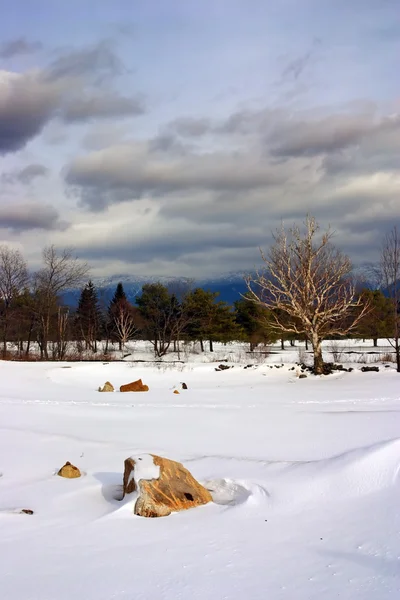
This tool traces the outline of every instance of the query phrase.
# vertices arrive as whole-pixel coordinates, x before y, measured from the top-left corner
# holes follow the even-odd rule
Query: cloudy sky
[[[3,10],[0,25],[0,240],[21,249],[33,268],[39,263],[42,246],[54,243],[57,247],[74,246],[77,254],[91,263],[93,276],[120,274],[193,276],[199,278],[252,268],[258,261],[258,246],[268,247],[272,232],[282,220],[289,225],[302,220],[308,211],[315,215],[323,227],[331,224],[336,231],[336,241],[356,262],[376,260],[383,233],[400,221],[400,0],[95,0],[14,0]]]

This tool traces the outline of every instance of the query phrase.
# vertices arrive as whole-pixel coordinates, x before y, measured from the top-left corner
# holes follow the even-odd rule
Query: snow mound
[[[398,478],[400,470],[400,439],[380,443],[369,447],[357,449],[333,458],[326,461],[326,468],[330,481],[330,486],[335,488],[340,493],[347,496],[363,496],[394,485]]]
[[[203,483],[204,487],[210,492],[214,503],[216,504],[234,506],[247,502],[259,504],[266,500],[269,496],[269,493],[262,487],[256,484],[251,484],[243,482],[239,482],[229,479],[213,479]]]
[[[335,503],[373,494],[395,485],[399,479],[400,469],[400,439],[394,440],[356,449],[331,458],[316,461],[289,463],[265,463],[265,487],[247,480],[226,478],[206,480],[203,484],[210,492],[215,504],[230,506],[244,505],[251,506],[267,506],[272,512],[296,512],[308,508],[317,508],[324,504]]]
[[[275,509],[301,509],[306,505],[311,508],[322,503],[338,502],[369,495],[380,491],[395,485],[399,477],[400,469],[400,438],[390,441],[381,443],[371,446],[350,451],[335,457],[318,461],[293,463],[285,466],[278,474],[271,468],[271,490],[272,504]]]

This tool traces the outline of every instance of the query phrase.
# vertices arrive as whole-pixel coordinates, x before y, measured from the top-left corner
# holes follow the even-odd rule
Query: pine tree
[[[85,342],[86,349],[90,348],[90,349],[97,353],[97,342],[101,329],[101,314],[96,289],[91,280],[83,289],[80,296],[76,316],[76,323],[79,334]]]
[[[114,295],[110,303],[110,309],[112,308],[111,307],[117,304],[121,301],[126,301],[127,299],[123,286],[123,285],[120,281],[117,285]]]
[[[277,336],[271,331],[270,324],[271,316],[268,310],[254,302],[249,302],[250,296],[248,292],[244,297],[234,303],[235,311],[235,319],[237,324],[242,330],[244,340],[250,344],[250,352],[254,351],[255,347],[260,343],[269,344],[275,341]]]
[[[172,342],[175,338],[177,325],[180,320],[180,312],[181,308],[179,302],[174,294],[170,295],[168,289],[162,283],[156,283],[152,284],[145,284],[142,288],[142,294],[136,298],[136,302],[139,308],[140,313],[144,319],[146,335],[153,345],[155,354],[158,357],[164,356],[167,352]]]
[[[210,351],[213,351],[213,342],[226,342],[231,341],[240,337],[240,330],[235,321],[234,314],[229,306],[223,301],[216,301],[219,293],[206,290],[200,288],[196,288],[185,298],[184,309],[188,317],[187,336],[191,340],[200,342],[201,349],[204,351],[204,341],[208,339],[210,347]]]
[[[361,295],[363,303],[369,303],[370,309],[360,323],[356,331],[358,335],[364,338],[369,338],[373,339],[374,346],[377,346],[379,338],[393,338],[395,326],[392,305],[390,298],[386,298],[381,290],[364,290]]]

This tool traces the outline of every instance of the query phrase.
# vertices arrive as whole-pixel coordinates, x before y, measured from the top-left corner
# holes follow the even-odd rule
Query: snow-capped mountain
[[[196,280],[194,281],[189,278],[183,277],[159,276],[151,276],[147,277],[128,274],[119,274],[108,277],[91,278],[97,289],[99,298],[101,304],[108,305],[115,291],[117,284],[121,282],[128,299],[130,302],[134,302],[136,297],[141,293],[142,286],[147,283],[154,283],[159,282],[171,288],[175,286],[180,287],[187,285],[194,287],[200,287],[210,291],[219,293],[218,299],[231,304],[236,300],[240,299],[241,295],[245,293],[247,288],[244,282],[244,274],[237,272],[230,272],[220,276],[208,279]],[[77,305],[80,293],[80,289],[71,289],[63,294],[63,302],[73,308]]]

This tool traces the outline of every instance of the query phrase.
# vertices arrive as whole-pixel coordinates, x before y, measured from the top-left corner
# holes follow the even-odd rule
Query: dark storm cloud
[[[255,156],[232,153],[195,154],[191,153],[183,156],[171,156],[167,154],[152,154],[145,146],[126,145],[113,147],[73,160],[66,172],[66,184],[78,190],[83,202],[95,211],[107,205],[130,199],[138,199],[146,195],[161,197],[173,193],[185,193],[196,190],[221,192],[226,191],[240,191],[245,192],[262,187],[266,187],[284,182],[286,175],[283,169],[272,167],[262,162]]]
[[[67,222],[60,221],[58,212],[53,206],[36,203],[31,203],[27,204],[15,204],[11,206],[0,206],[0,228],[9,229],[16,232],[20,232],[32,230],[65,230],[68,226]]]
[[[98,93],[91,96],[76,98],[67,103],[62,113],[65,121],[70,122],[88,121],[93,119],[130,116],[143,114],[145,112],[144,103],[140,98],[130,98],[111,93],[105,94]]]
[[[29,184],[37,178],[46,176],[49,170],[44,166],[40,164],[30,164],[20,170],[15,171],[3,174],[1,178],[3,182],[8,183],[20,183],[24,185]]]
[[[60,102],[60,87],[53,84],[44,84],[41,78],[36,75],[19,75],[8,73],[0,81],[0,154],[20,150],[32,138],[39,134],[48,121],[55,115]]]
[[[38,41],[30,41],[23,37],[10,40],[0,44],[0,58],[6,59],[21,55],[26,55],[33,54],[37,52],[43,48],[42,44]]]
[[[237,231],[232,227],[227,230],[215,228],[210,228],[206,231],[189,229],[184,231],[169,227],[168,235],[161,230],[157,237],[152,237],[146,240],[132,238],[121,240],[111,240],[105,245],[100,242],[89,247],[83,245],[75,250],[87,260],[95,260],[103,257],[110,260],[126,260],[126,256],[135,256],[135,261],[142,262],[142,261],[161,260],[165,261],[176,260],[188,254],[195,254],[204,251],[231,249],[254,248],[254,231]]]
[[[363,137],[374,131],[374,122],[369,114],[353,115],[332,115],[325,118],[303,121],[293,121],[279,124],[271,135],[267,137],[266,143],[271,146],[272,153],[277,156],[288,157],[297,157],[301,156],[310,157],[332,152],[359,144]]]
[[[4,71],[0,80],[0,154],[14,152],[24,147],[28,141],[40,134],[46,124],[56,117],[67,122],[114,118],[141,115],[144,111],[144,100],[136,95],[121,95],[110,87],[110,81],[123,72],[123,66],[109,42],[102,42],[92,47],[67,52],[60,56],[47,68],[36,72],[18,74]]]
[[[113,77],[122,74],[124,70],[124,66],[115,51],[113,45],[110,41],[104,40],[90,47],[66,51],[53,61],[47,70],[47,78],[55,80],[70,78],[86,78]]]

